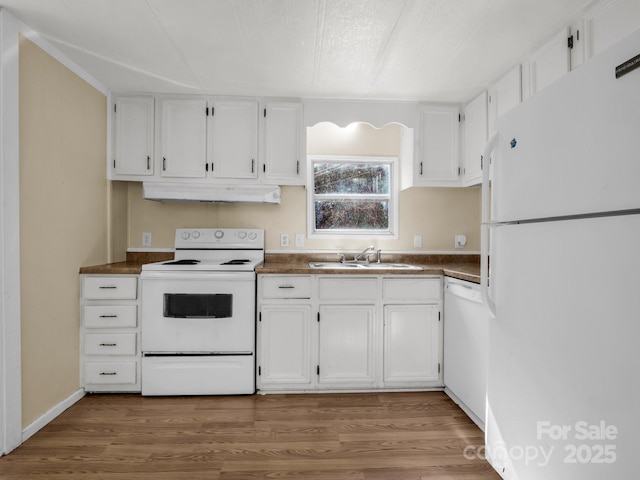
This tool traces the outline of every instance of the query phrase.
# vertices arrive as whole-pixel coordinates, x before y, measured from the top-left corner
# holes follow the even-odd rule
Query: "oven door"
[[[227,353],[253,353],[255,342],[255,274],[250,272],[159,272],[143,272],[141,279],[141,307],[142,353],[201,353],[206,354]]]

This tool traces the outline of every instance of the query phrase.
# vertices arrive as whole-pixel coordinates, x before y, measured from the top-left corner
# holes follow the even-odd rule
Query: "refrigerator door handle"
[[[482,212],[481,235],[481,291],[483,303],[487,306],[492,316],[495,317],[495,305],[493,298],[492,292],[489,288],[489,255],[490,251],[489,240],[489,233],[492,226],[490,196],[490,162],[486,162],[483,170],[482,183]],[[491,155],[498,145],[499,134],[495,133],[488,141],[485,147],[483,158],[490,159]]]

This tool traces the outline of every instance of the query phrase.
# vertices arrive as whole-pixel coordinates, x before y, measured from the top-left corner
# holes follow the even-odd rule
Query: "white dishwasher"
[[[470,417],[484,431],[486,398],[487,371],[489,348],[489,314],[481,299],[480,286],[474,283],[446,277],[444,284],[444,376],[445,391]]]

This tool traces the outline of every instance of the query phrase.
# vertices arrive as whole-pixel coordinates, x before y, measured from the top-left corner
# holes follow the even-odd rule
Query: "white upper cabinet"
[[[489,89],[488,102],[489,136],[495,132],[495,123],[496,119],[522,102],[522,90],[521,67],[519,64],[510,70],[493,84]]]
[[[402,189],[417,186],[459,186],[460,113],[458,105],[420,105],[418,113],[419,120],[416,134],[413,129],[403,128],[402,132],[401,161],[401,185]]]
[[[302,103],[266,102],[264,110],[264,123],[265,127],[263,175],[265,183],[270,183],[284,185],[305,185],[305,165],[303,119],[303,107]]]
[[[585,31],[585,38],[588,38],[588,45],[586,49],[586,58],[591,58],[614,44],[637,29],[640,24],[640,2],[637,0],[604,0],[597,3],[587,10],[584,17]]]
[[[572,25],[565,27],[529,54],[523,63],[523,71],[525,79],[523,92],[526,99],[532,96],[565,75],[570,71],[583,63],[585,59],[585,34],[582,27],[583,22],[579,20]]]
[[[168,97],[159,99],[159,145],[157,152],[161,167],[161,176],[166,177],[178,177],[201,178],[206,176],[207,128],[207,99],[198,97],[176,98]]]
[[[154,133],[154,97],[148,96],[115,96],[113,102],[112,114],[113,124],[113,148],[109,171],[111,179],[128,179],[132,176],[148,176],[154,174],[153,161]]]
[[[553,83],[570,71],[570,50],[568,47],[569,29],[567,26],[532,52],[527,58],[524,63],[524,68],[528,73],[527,77],[528,81],[527,97],[531,96]]]
[[[208,131],[208,160],[213,178],[228,179],[257,179],[258,163],[258,102],[253,100],[248,101],[228,100],[218,100],[213,102]]]
[[[488,118],[487,95],[486,91],[482,93],[466,105],[464,110],[465,148],[463,174],[463,186],[476,185],[482,181],[483,155],[487,140],[488,130]]]
[[[417,175],[420,184],[438,186],[436,185],[448,186],[457,185],[459,181],[459,146],[460,114],[458,106],[425,106],[420,109],[420,140],[421,144]]]

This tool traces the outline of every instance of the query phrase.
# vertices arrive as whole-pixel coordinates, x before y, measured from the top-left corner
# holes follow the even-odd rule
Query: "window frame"
[[[398,170],[399,166],[399,158],[394,156],[348,155],[307,155],[307,181],[306,185],[307,195],[307,238],[341,238],[398,239],[398,212],[399,178]],[[315,199],[324,195],[315,195],[314,180],[314,166],[315,162],[330,163],[373,163],[390,165],[389,194],[383,198],[389,201],[388,213],[389,217],[388,229],[384,230],[342,229],[322,230],[315,230]],[[345,194],[347,195],[335,195],[335,198],[347,198],[351,197],[363,199],[367,197]],[[380,195],[373,195],[369,198],[381,198]]]

